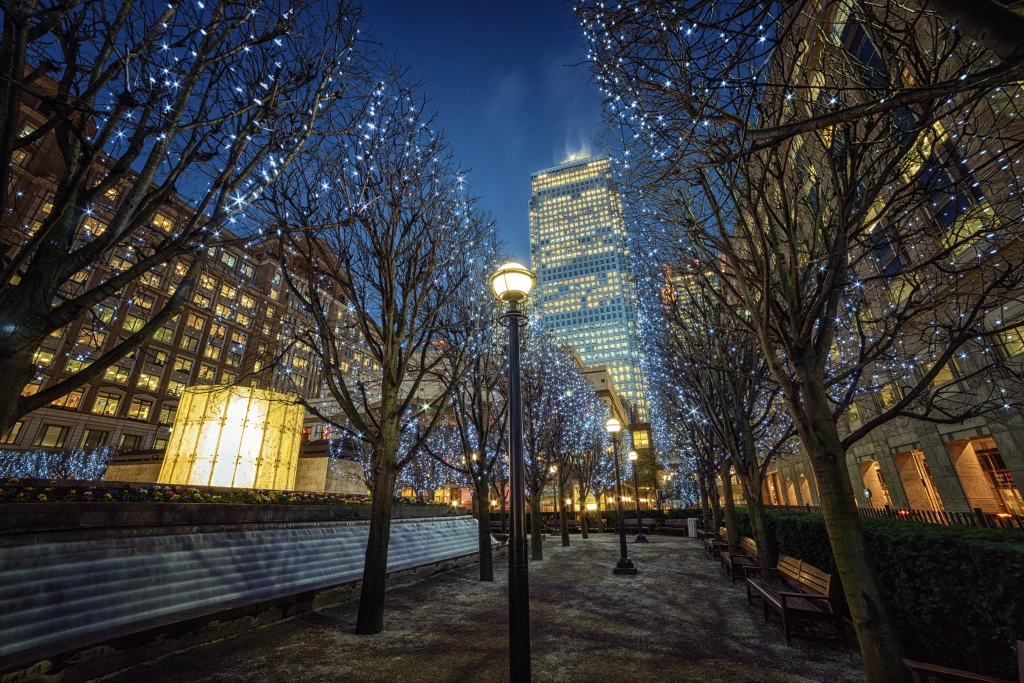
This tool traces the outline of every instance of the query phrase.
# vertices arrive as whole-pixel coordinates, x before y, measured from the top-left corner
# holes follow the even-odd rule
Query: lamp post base
[[[645,534],[644,535],[641,531],[636,537],[634,542],[637,543],[649,543],[648,539]]]
[[[636,575],[638,570],[629,558],[623,557],[618,562],[616,566],[613,570],[613,574],[632,575]]]

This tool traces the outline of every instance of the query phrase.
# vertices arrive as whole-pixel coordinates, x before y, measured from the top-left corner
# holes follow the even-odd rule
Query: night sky
[[[569,66],[584,61],[583,35],[575,28],[574,18],[559,0],[531,0],[520,2],[493,2],[489,0],[365,0],[366,22],[370,34],[382,42],[399,63],[409,66],[413,79],[422,82],[444,132],[453,145],[460,163],[472,169],[473,190],[496,220],[501,239],[520,261],[529,265],[528,205],[531,173],[560,162],[585,145],[595,150],[600,121],[600,97],[585,65]]]

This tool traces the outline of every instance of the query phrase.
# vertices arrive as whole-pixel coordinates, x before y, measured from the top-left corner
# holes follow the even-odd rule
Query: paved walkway
[[[785,646],[778,618],[764,625],[760,606],[748,607],[741,585],[732,586],[695,540],[654,536],[648,546],[630,544],[630,551],[641,572],[636,577],[612,576],[611,569],[618,557],[617,536],[597,533],[586,541],[573,534],[571,548],[560,548],[558,537],[545,537],[546,561],[531,564],[531,608],[534,681],[728,681],[755,682],[798,681],[862,681],[860,658],[833,645],[794,640],[794,647]],[[357,602],[301,616],[210,645],[199,646],[135,668],[107,680],[126,682],[237,683],[325,681],[353,682],[452,681],[507,681],[507,565],[502,557],[496,563],[496,582],[479,583],[475,566],[388,591],[387,629],[376,636],[353,636]]]

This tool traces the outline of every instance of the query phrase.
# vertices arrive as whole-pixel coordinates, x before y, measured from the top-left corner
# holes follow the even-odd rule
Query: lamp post
[[[631,450],[627,456],[631,463],[633,481],[636,500],[635,504],[636,508],[636,514],[638,529],[638,534],[635,539],[635,543],[647,543],[648,539],[642,531],[641,516],[639,504],[640,500],[639,495],[637,471],[637,465],[638,455],[635,450]]]
[[[612,436],[616,487],[617,521],[620,540],[620,559],[612,572],[616,574],[629,574],[634,576],[637,572],[637,568],[628,556],[624,524],[624,518],[622,505],[621,482],[619,459],[618,453],[619,435],[622,425],[615,417],[609,417],[605,424],[606,431]]]
[[[495,296],[508,305],[508,310],[501,318],[509,327],[508,368],[509,441],[511,514],[510,519],[508,596],[509,600],[509,642],[510,682],[515,683],[529,683],[531,676],[528,565],[526,530],[525,485],[525,465],[523,451],[523,436],[519,329],[525,318],[518,305],[525,300],[536,283],[536,275],[518,263],[505,263],[491,276],[490,283]]]

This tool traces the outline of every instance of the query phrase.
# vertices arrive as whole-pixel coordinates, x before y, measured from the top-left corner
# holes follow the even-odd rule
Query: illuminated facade
[[[620,196],[612,180],[610,163],[607,158],[588,157],[567,162],[533,174],[530,208],[531,254],[532,268],[538,277],[537,296],[545,328],[560,342],[573,345],[587,366],[606,365],[619,394],[638,407],[642,421],[646,419],[636,318],[636,304],[631,261]]]

